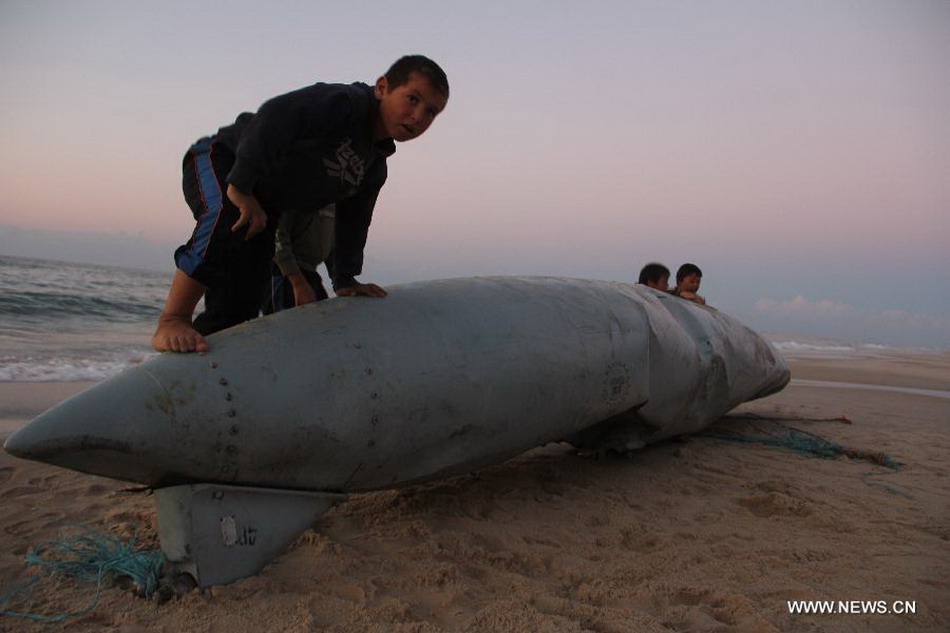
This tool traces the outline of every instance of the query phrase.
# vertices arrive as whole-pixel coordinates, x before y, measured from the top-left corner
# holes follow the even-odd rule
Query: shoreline
[[[868,384],[819,380],[797,379],[793,379],[787,387],[810,387],[819,388],[852,389],[875,391],[886,391],[946,399],[950,399],[950,391],[944,390],[923,389],[888,385]]]
[[[4,437],[54,405],[96,384],[98,381],[46,381],[42,382],[20,381],[0,381],[0,437]]]

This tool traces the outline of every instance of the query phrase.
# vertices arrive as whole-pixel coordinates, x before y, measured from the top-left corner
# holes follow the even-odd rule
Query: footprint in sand
[[[36,494],[42,494],[46,492],[46,488],[35,486],[28,486],[19,486],[11,488],[0,493],[0,498],[8,499],[21,497]]]
[[[0,467],[0,484],[5,483],[11,479],[16,468],[7,466],[5,467]]]
[[[753,514],[759,517],[766,518],[774,516],[795,516],[802,517],[812,515],[812,508],[807,502],[791,496],[775,492],[771,492],[765,495],[755,496],[736,500],[738,504],[744,507]]]

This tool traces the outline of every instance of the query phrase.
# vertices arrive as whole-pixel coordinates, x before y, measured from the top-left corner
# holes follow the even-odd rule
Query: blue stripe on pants
[[[179,255],[178,267],[187,275],[192,276],[197,267],[204,261],[213,231],[220,217],[223,206],[223,197],[221,189],[214,172],[214,168],[211,158],[212,141],[210,137],[204,137],[194,144],[190,150],[193,154],[194,167],[202,201],[203,210],[197,218],[197,224],[187,250]]]

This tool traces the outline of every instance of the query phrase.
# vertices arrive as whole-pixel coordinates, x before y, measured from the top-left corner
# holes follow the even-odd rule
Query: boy
[[[645,285],[661,292],[668,292],[668,282],[670,275],[669,269],[662,264],[653,262],[655,263],[649,263],[642,268],[639,275],[638,283]]]
[[[385,297],[387,292],[375,284],[358,282],[367,234],[377,196],[386,179],[386,158],[396,151],[394,142],[405,142],[423,134],[447,103],[449,91],[446,75],[436,63],[420,54],[400,58],[372,87],[365,84],[317,84],[268,100],[256,114],[243,113],[232,126],[221,128],[215,136],[202,138],[189,149],[183,164],[183,188],[197,224],[189,242],[175,250],[176,272],[151,345],[156,351],[199,352],[209,349],[203,336],[257,317],[267,284],[274,247],[274,230],[282,210],[319,209],[335,202],[337,215],[331,264],[333,288],[338,296]],[[192,322],[192,315],[201,297],[205,296],[205,310]]]
[[[696,265],[689,263],[684,263],[678,270],[676,276],[677,285],[672,291],[673,295],[704,305],[706,304],[705,299],[697,293],[701,283],[702,272]]]

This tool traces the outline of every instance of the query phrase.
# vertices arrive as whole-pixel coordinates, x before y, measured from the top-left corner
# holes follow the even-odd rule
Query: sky
[[[688,260],[704,269],[702,292],[711,304],[761,331],[893,345],[950,348],[950,31],[950,3],[945,0],[678,0],[457,2],[406,0],[400,2],[242,1],[0,0],[0,254],[173,270],[171,254],[194,227],[181,193],[181,156],[191,143],[272,97],[317,81],[371,83],[402,53],[428,54],[446,70],[451,86],[450,103],[424,137],[399,145],[374,217],[362,279],[386,284],[452,276],[538,274],[635,281],[641,266],[656,260],[674,270]]]

